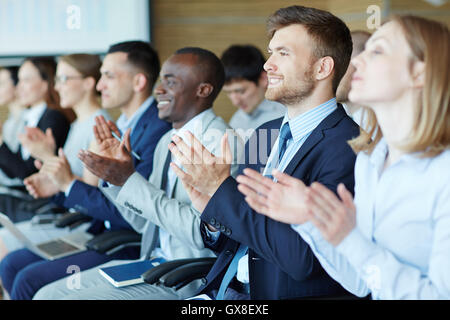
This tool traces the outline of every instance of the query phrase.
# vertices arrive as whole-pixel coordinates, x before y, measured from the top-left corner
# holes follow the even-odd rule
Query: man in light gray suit
[[[237,171],[237,159],[243,146],[241,141],[224,121],[213,113],[212,106],[214,101],[221,89],[224,81],[224,73],[222,63],[212,52],[198,48],[184,48],[179,50],[164,63],[160,75],[160,83],[155,89],[155,95],[158,101],[158,114],[161,119],[171,122],[174,129],[164,135],[158,143],[154,154],[153,171],[148,181],[134,170],[131,160],[129,142],[129,132],[125,133],[120,144],[113,137],[110,131],[115,131],[113,123],[100,119],[95,131],[97,139],[101,146],[99,154],[88,152],[80,152],[80,158],[89,170],[112,185],[101,190],[117,207],[126,220],[139,232],[143,233],[141,252],[141,258],[161,257],[168,260],[192,257],[214,256],[213,252],[205,248],[200,231],[200,214],[194,208],[182,184],[170,168],[171,156],[168,146],[174,133],[182,137],[184,131],[190,131],[205,144],[206,148],[215,154],[220,154],[222,136],[228,129],[234,151],[233,172]],[[115,261],[83,272],[79,275],[81,288],[76,290],[68,288],[66,278],[45,286],[35,295],[35,299],[180,299],[191,296],[198,286],[195,282],[178,291],[157,285],[141,284],[116,289],[97,272],[100,267],[127,263],[130,261]]]

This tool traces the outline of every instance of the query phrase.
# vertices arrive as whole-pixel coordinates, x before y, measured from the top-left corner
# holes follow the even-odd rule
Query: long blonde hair
[[[423,157],[434,157],[450,147],[450,95],[448,66],[450,65],[450,33],[448,27],[441,23],[420,17],[406,15],[404,16],[396,16],[389,20],[398,24],[401,28],[406,40],[410,47],[413,55],[411,63],[415,61],[422,61],[425,65],[425,82],[421,93],[421,97],[416,106],[413,130],[409,139],[399,147],[408,153],[420,152]],[[382,133],[379,127],[375,114],[372,110],[365,108],[367,122],[366,131],[362,130],[360,136],[348,142],[355,152],[364,151],[370,154],[382,137]]]

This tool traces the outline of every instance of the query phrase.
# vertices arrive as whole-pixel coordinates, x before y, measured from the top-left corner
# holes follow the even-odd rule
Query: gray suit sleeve
[[[195,248],[200,250],[205,248],[199,228],[200,222],[200,213],[192,207],[190,202],[184,202],[177,199],[167,197],[165,191],[158,188],[141,176],[135,172],[127,181],[123,186],[117,196],[116,203],[125,208],[129,208],[128,212],[133,212],[135,216],[147,219],[183,242]]]
[[[105,197],[113,203],[124,218],[137,232],[143,234],[146,228],[149,221],[143,217],[139,215],[137,215],[133,209],[129,207],[123,206],[116,200],[119,193],[122,187],[115,186],[111,186],[107,187],[99,186],[100,190],[105,196]],[[139,175],[137,172],[134,174]]]

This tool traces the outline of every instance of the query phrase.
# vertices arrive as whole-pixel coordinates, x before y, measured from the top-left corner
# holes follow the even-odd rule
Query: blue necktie
[[[244,245],[241,244],[238,248],[236,253],[231,262],[224,276],[222,281],[217,295],[216,300],[223,300],[225,292],[229,285],[229,284],[236,274],[237,273],[238,263],[241,258],[246,254],[248,247]]]
[[[286,150],[287,141],[292,138],[292,136],[288,122],[287,122],[282,126],[279,138],[279,149],[278,147],[279,153],[279,157],[278,159],[280,162]]]

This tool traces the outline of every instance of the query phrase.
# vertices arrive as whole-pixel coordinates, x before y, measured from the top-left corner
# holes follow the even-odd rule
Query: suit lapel
[[[206,132],[213,121],[216,117],[214,113],[208,113],[203,117],[202,122],[202,130],[201,135],[200,137],[196,137],[202,142],[203,145],[203,137]],[[177,187],[179,179],[177,175],[176,178],[170,191],[171,194],[167,196],[172,196]],[[169,154],[170,156],[170,152],[169,150]]]
[[[311,149],[319,143],[324,137],[323,131],[333,127],[345,116],[345,112],[340,104],[338,104],[338,108],[322,121],[312,132],[301,147],[297,152],[291,161],[286,168],[284,172],[289,175],[292,175],[295,169],[299,166],[301,162]]]

